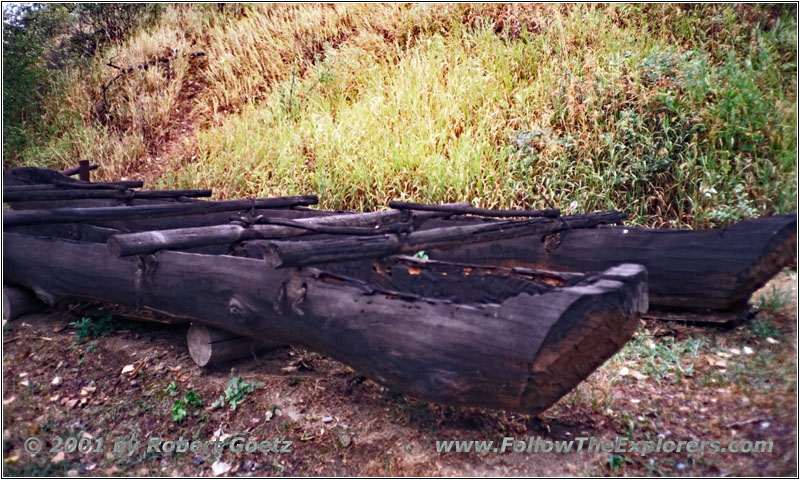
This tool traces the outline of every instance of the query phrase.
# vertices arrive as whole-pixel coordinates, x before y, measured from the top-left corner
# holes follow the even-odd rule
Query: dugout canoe
[[[425,251],[430,259],[496,266],[533,268],[568,272],[601,271],[622,263],[644,264],[649,273],[649,301],[652,309],[663,312],[736,312],[744,310],[751,295],[783,268],[797,264],[796,213],[743,221],[726,228],[702,230],[655,229],[601,225],[591,228],[565,228],[557,231],[466,245],[455,244]],[[217,212],[184,212],[180,215],[164,216],[95,219],[91,224],[139,235],[145,240],[128,242],[135,247],[126,254],[151,253],[160,249],[180,249],[227,244],[238,254],[264,255],[268,249],[257,230],[275,231],[275,226],[230,225],[230,210]],[[123,187],[141,186],[140,182],[116,182],[97,184],[77,181],[50,170],[27,167],[9,170],[5,175],[4,195],[17,202],[12,207],[22,209],[61,206],[132,205],[141,208],[158,203],[188,200],[180,194],[205,195],[207,191],[138,192],[125,194],[123,199],[118,198]],[[516,212],[475,209],[466,204],[424,205],[391,202],[398,210],[385,212],[379,223],[384,226],[400,220],[402,207],[412,206],[432,210],[424,213],[451,213],[447,219],[440,215],[420,216],[416,229],[423,230],[495,221],[485,216],[512,215]],[[261,210],[254,204],[254,214],[276,219],[323,221],[327,217],[342,217],[348,212],[330,212],[300,207]],[[366,281],[375,281],[392,288],[404,288],[392,279],[380,278],[380,268],[371,267],[372,258],[365,256],[363,266],[340,261],[326,265],[326,269],[357,275]],[[533,212],[538,215],[558,215],[555,210]],[[115,198],[100,199],[96,196],[111,195]],[[117,248],[120,242],[112,240],[112,248]],[[213,227],[212,236],[203,227]],[[49,204],[37,198],[50,198]],[[82,201],[73,195],[85,195]],[[465,216],[466,212],[482,216]],[[297,196],[295,205],[302,205]]]
[[[112,253],[105,241],[118,230],[87,225],[77,230],[74,224],[42,225],[8,227],[3,237],[4,282],[31,290],[49,305],[78,300],[96,300],[122,304],[221,329],[261,341],[289,344],[314,350],[353,367],[359,373],[395,390],[446,404],[495,408],[537,415],[577,385],[629,340],[647,308],[647,272],[641,265],[621,264],[595,274],[565,274],[534,270],[485,267],[453,262],[428,262],[410,257],[393,257],[394,268],[409,275],[402,292],[314,267],[274,268],[263,259],[229,255],[226,245],[200,253],[165,250],[146,255],[119,257]],[[441,287],[431,289],[432,278]],[[73,240],[79,230],[82,240]]]

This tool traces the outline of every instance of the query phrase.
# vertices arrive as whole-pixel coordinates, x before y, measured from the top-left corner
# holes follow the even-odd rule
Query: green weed
[[[212,408],[223,407],[227,405],[231,410],[235,410],[247,398],[245,397],[264,385],[262,382],[244,381],[240,376],[234,376],[230,381],[223,394],[212,404]]]
[[[200,409],[203,405],[203,400],[194,390],[190,390],[182,397],[174,402],[171,410],[174,423],[179,423],[192,412],[192,415],[196,416],[200,414]]]

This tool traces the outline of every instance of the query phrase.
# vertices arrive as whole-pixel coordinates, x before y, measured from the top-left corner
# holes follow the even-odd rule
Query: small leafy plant
[[[423,260],[429,260],[429,256],[427,254],[424,250],[423,250],[416,252],[413,256],[413,258],[415,258]]]
[[[175,401],[172,408],[172,416],[174,422],[179,423],[189,414],[190,409],[194,408],[198,409],[193,411],[193,415],[197,416],[200,412],[199,408],[203,406],[203,399],[193,390],[189,390],[183,397]],[[174,385],[173,381],[167,388],[169,393],[170,388]],[[169,395],[173,396],[171,391]]]
[[[171,381],[169,385],[166,387],[166,391],[169,396],[172,397],[179,395],[178,387],[176,382],[175,381]]]
[[[220,395],[219,399],[212,404],[212,408],[215,408],[228,405],[231,410],[234,410],[245,400],[246,396],[264,385],[262,382],[244,381],[240,376],[236,376],[231,378],[228,385],[225,390],[223,395]]]
[[[102,312],[95,315],[84,316],[79,320],[71,322],[69,325],[77,329],[75,333],[75,342],[81,342],[88,338],[96,338],[106,336],[112,333],[116,330],[116,324],[110,313],[106,312]]]

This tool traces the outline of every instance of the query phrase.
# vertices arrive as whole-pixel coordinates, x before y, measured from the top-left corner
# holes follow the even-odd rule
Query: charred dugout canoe
[[[595,274],[563,274],[492,267],[466,275],[454,275],[474,266],[443,262],[427,262],[409,257],[397,257],[395,267],[410,274],[402,292],[313,267],[275,269],[262,259],[228,255],[227,246],[203,254],[167,250],[148,255],[116,257],[105,242],[117,230],[84,225],[84,241],[73,241],[74,225],[34,225],[8,228],[2,241],[6,283],[33,290],[38,298],[51,305],[81,299],[105,301],[153,311],[272,344],[289,344],[314,350],[351,366],[358,372],[396,390],[446,404],[494,408],[536,414],[546,409],[588,376],[630,339],[647,307],[647,273],[641,265],[620,265]],[[475,299],[463,292],[481,292]],[[448,272],[455,282],[446,287]],[[433,277],[440,288],[430,289]]]
[[[640,264],[647,268],[649,277],[649,300],[651,308],[660,311],[707,311],[732,312],[744,310],[751,295],[785,267],[797,264],[797,214],[793,213],[742,221],[726,228],[701,230],[654,229],[616,226],[604,226],[588,229],[567,229],[552,234],[503,240],[489,244],[465,245],[446,250],[430,251],[429,258],[450,261],[467,258],[473,263],[547,269],[570,272],[599,271],[624,262]]]
[[[440,248],[426,248],[430,259],[498,266],[547,269],[568,272],[601,271],[621,263],[643,264],[649,273],[649,298],[651,309],[660,312],[735,313],[745,310],[750,296],[784,267],[796,264],[796,217],[794,213],[744,221],[723,229],[693,230],[653,229],[616,226],[600,226],[596,228],[575,228],[569,225],[557,231],[466,245],[455,244]],[[341,226],[363,227],[364,223],[342,221],[349,214],[300,208],[257,210],[256,215],[273,220],[273,224],[230,224],[231,211],[193,213],[189,208],[173,208],[180,215],[117,218],[115,213],[93,220],[93,225],[124,230],[133,234],[112,239],[112,248],[120,255],[152,253],[161,249],[180,249],[227,244],[239,251],[260,251],[257,255],[270,254],[264,240],[316,233],[274,223],[281,221],[299,221],[325,226],[333,219]],[[427,205],[392,202],[393,210],[375,213],[378,227],[403,221],[403,213],[415,209],[420,224],[413,226],[420,231],[496,221],[485,217],[509,216],[528,217],[532,216],[553,217],[559,214],[558,210],[524,211],[477,210],[467,204]],[[102,191],[115,187],[141,186],[139,181],[96,184],[78,181],[48,170],[29,167],[11,170],[4,176],[12,194],[50,192],[56,187],[63,193]],[[376,273],[365,256],[366,266],[330,264],[326,268],[335,271],[363,271],[362,279],[375,281]],[[4,224],[30,214],[26,207],[42,207],[41,201],[14,205],[24,210],[4,218]],[[127,201],[132,205],[145,205],[135,202],[156,201],[146,197],[170,194],[141,192]],[[95,200],[89,197],[81,201],[64,201],[55,204],[84,205]],[[50,214],[40,221],[53,221],[53,217],[70,217]],[[377,278],[383,285],[392,286],[391,279]],[[180,196],[183,203],[208,203],[190,201]],[[81,225],[75,230],[87,230]]]

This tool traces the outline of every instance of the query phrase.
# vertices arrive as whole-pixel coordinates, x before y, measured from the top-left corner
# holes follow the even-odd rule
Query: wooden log
[[[312,195],[289,197],[277,197],[262,199],[219,201],[204,201],[146,206],[81,208],[68,208],[14,211],[5,213],[3,217],[3,226],[10,226],[32,224],[89,222],[101,220],[108,220],[178,216],[186,214],[246,210],[253,208],[285,208],[300,205],[311,205],[317,203],[317,197]]]
[[[232,212],[219,212],[207,213],[199,212],[175,216],[165,217],[112,219],[93,221],[91,224],[107,228],[113,228],[125,232],[137,232],[144,231],[202,227],[216,225],[229,225]],[[353,214],[344,212],[333,212],[301,207],[291,207],[287,209],[262,209],[256,208],[255,216],[263,215],[273,217],[294,219],[329,216],[339,214]],[[155,200],[134,200],[134,202],[152,202]],[[250,214],[253,210],[248,209],[246,213]]]
[[[81,169],[80,164],[79,166],[68,168],[60,171],[61,174],[67,176],[71,176],[79,174]],[[95,170],[99,168],[99,163],[87,163],[86,169],[90,171]]]
[[[211,190],[175,190],[139,191],[112,189],[91,189],[25,190],[7,191],[3,190],[3,202],[41,201],[85,199],[110,199],[127,200],[136,198],[141,199],[153,199],[187,197],[211,197]]]
[[[410,209],[422,211],[427,211],[446,212],[454,214],[460,214],[476,215],[492,217],[547,217],[554,218],[560,216],[560,211],[556,209],[532,210],[525,210],[511,209],[509,210],[476,208],[468,204],[465,206],[445,205],[425,204],[396,201],[392,201],[388,204],[391,208],[402,209]]]
[[[278,342],[273,343],[256,341],[252,338],[239,335],[216,328],[197,323],[193,323],[187,331],[187,343],[190,356],[199,367],[208,367],[217,366],[223,363],[244,358],[255,354],[260,351],[272,350],[286,346]]]
[[[94,183],[86,181],[82,181],[62,174],[56,170],[34,167],[18,167],[9,170],[3,173],[3,184],[4,190],[11,186],[17,187],[22,186],[29,186],[39,188],[48,185],[55,186],[61,188],[84,188],[88,189],[99,188],[138,188],[143,186],[143,182],[139,181],[127,181],[100,183]]]
[[[380,257],[401,253],[412,253],[422,250],[451,247],[457,245],[491,242],[499,240],[555,232],[567,228],[583,228],[622,221],[626,216],[620,212],[601,212],[589,214],[564,217],[557,219],[539,219],[519,221],[506,221],[432,229],[401,236],[395,235],[387,235],[376,237],[286,242],[274,241],[269,244],[264,258],[272,268],[283,268]]]
[[[89,183],[77,181],[70,179],[70,182],[50,183],[45,183],[5,185],[3,187],[4,192],[52,191],[57,190],[65,190],[69,191],[78,190],[101,190],[105,189],[122,190],[133,188],[139,188],[143,186],[143,181],[137,181],[101,182],[93,183]]]
[[[313,230],[314,226],[341,227],[380,227],[398,222],[410,216],[398,209],[358,214],[345,214],[295,219],[289,226],[279,224],[267,225],[256,224],[247,228],[236,224],[152,231],[115,235],[108,240],[109,247],[116,256],[124,256],[148,253],[163,249],[179,249],[210,245],[227,244],[252,239],[267,239],[291,237],[313,233],[319,229]],[[268,217],[261,221],[280,223],[278,218]],[[428,213],[418,216],[423,219],[438,216]]]
[[[3,319],[8,321],[43,310],[45,306],[36,296],[34,293],[27,289],[8,285],[3,285]]]
[[[267,339],[314,350],[349,365],[362,374],[399,391],[448,404],[495,408],[538,414],[591,373],[631,337],[647,307],[646,272],[641,266],[629,265],[610,269],[579,284],[536,295],[524,293],[480,305],[381,290],[359,281],[311,269],[273,270],[259,260],[229,256],[209,256],[166,251],[136,258],[115,258],[104,245],[49,239],[7,233],[3,235],[5,275],[15,283],[36,289],[40,297],[55,301],[67,298],[89,298],[120,303],[136,303],[142,308],[162,311],[259,340]]]
[[[434,250],[426,252],[432,260],[455,261],[466,259],[479,264],[540,268],[564,271],[599,271],[621,262],[630,262],[644,265],[649,272],[650,304],[659,310],[686,309],[733,311],[745,309],[750,296],[783,268],[797,261],[797,217],[794,213],[744,221],[723,229],[697,230],[654,229],[625,227],[607,227],[588,230],[574,229],[552,234],[532,236],[503,240],[489,244],[462,245],[446,250]],[[448,222],[434,221],[436,228]]]

